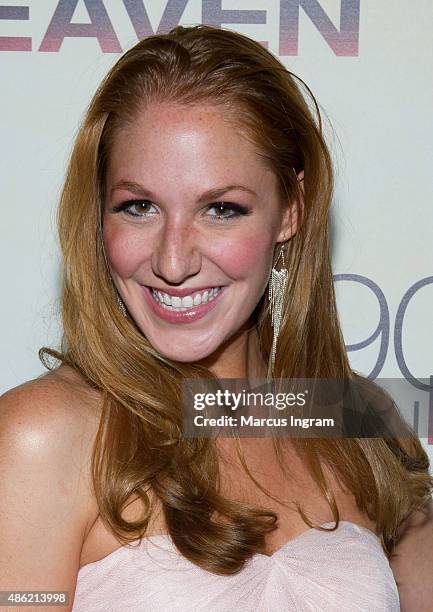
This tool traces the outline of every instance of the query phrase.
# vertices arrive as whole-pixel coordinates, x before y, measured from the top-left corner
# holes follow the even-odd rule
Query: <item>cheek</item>
[[[266,274],[271,263],[272,255],[272,241],[270,236],[264,236],[263,233],[251,235],[239,239],[221,252],[221,266],[232,278],[240,280],[250,278],[252,275],[259,283],[262,275]]]
[[[113,272],[123,278],[127,278],[131,276],[142,261],[151,256],[151,251],[147,252],[146,246],[143,244],[143,240],[137,234],[133,233],[126,227],[116,226],[108,224],[104,226],[103,233],[104,247],[108,262]]]

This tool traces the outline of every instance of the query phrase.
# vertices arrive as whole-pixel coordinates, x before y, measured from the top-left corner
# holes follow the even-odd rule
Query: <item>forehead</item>
[[[156,177],[166,180],[196,183],[199,179],[211,182],[249,180],[257,185],[262,182],[268,183],[276,181],[273,173],[260,156],[260,151],[246,136],[232,114],[222,107],[207,105],[184,106],[170,103],[154,103],[147,106],[130,122],[119,129],[115,133],[109,153],[108,176],[110,181],[124,179],[135,173],[135,178],[144,177],[149,180]]]
[[[145,105],[133,118],[117,131],[114,141],[115,146],[123,140],[133,138],[137,136],[141,139],[162,139],[167,136],[174,138],[178,135],[192,133],[201,134],[203,137],[216,130],[220,136],[240,138],[240,123],[236,122],[234,112],[230,113],[225,107],[207,104],[194,104],[185,105],[172,102],[155,102]]]

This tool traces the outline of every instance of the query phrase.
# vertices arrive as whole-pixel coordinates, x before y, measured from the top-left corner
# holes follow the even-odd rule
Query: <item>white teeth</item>
[[[168,310],[177,311],[184,311],[190,308],[199,306],[200,304],[212,301],[219,292],[222,287],[215,287],[201,293],[197,293],[194,298],[190,295],[181,298],[177,296],[171,296],[163,292],[152,289],[152,294],[155,301]]]

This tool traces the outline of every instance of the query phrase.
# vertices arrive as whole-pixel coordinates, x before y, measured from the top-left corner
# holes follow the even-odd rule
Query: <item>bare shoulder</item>
[[[90,492],[89,469],[92,449],[99,422],[101,407],[101,398],[99,393],[89,387],[78,373],[68,366],[62,364],[58,369],[31,380],[11,389],[0,397],[0,449],[12,454],[25,452],[30,459],[48,463],[47,468],[53,469],[55,465],[62,465],[65,474],[83,481],[81,490]]]
[[[97,392],[88,388],[79,375],[67,366],[60,366],[57,370],[13,388],[0,397],[0,470],[2,474],[0,485],[0,537],[4,566],[0,563],[0,588],[3,579],[7,581],[8,588],[73,590],[82,546],[87,533],[98,514],[93,494],[89,469],[94,439],[99,425],[101,401]]]
[[[75,407],[82,403],[82,408],[81,412],[86,412],[90,413],[88,402],[92,400],[97,402],[99,395],[95,390],[91,389],[78,372],[69,366],[62,364],[56,369],[43,374],[36,378],[25,382],[5,392],[0,398],[2,402],[8,403],[11,408],[13,402],[25,397],[32,397],[44,403],[55,405],[58,402],[50,402],[50,399],[60,399],[68,404],[74,403]],[[59,409],[63,408],[61,404],[57,408]],[[86,398],[87,402],[83,403]]]
[[[431,603],[433,599],[433,584],[431,578],[433,574],[433,499],[430,500],[425,507],[413,512],[399,527],[399,539],[390,559],[390,565],[395,577],[399,592],[402,612],[414,610],[422,612],[431,610]]]
[[[99,423],[101,403],[100,396],[96,391],[89,388],[77,372],[67,366],[62,365],[56,370],[22,384],[8,391],[0,397],[0,437],[4,448],[19,450],[25,448],[30,452],[38,453],[41,460],[45,452],[47,457],[57,452],[69,459],[70,468],[83,468],[89,451],[89,447],[93,442]]]
[[[0,417],[2,424],[1,430],[5,435],[5,427],[10,433],[17,428],[20,433],[31,432],[39,430],[39,440],[41,435],[46,439],[59,427],[62,431],[62,439],[67,442],[70,438],[79,433],[87,439],[99,422],[100,412],[100,395],[94,390],[90,389],[78,373],[68,366],[62,365],[56,370],[24,383],[9,390],[0,397]]]

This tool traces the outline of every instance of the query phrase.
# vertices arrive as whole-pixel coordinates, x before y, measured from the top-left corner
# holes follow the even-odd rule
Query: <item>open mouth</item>
[[[199,320],[215,309],[222,297],[226,292],[227,286],[215,287],[202,291],[198,291],[184,297],[172,296],[156,290],[148,286],[142,286],[145,298],[154,313],[161,319],[170,323],[187,323]]]
[[[161,292],[149,287],[154,301],[161,306],[161,307],[173,312],[184,312],[198,307],[211,302],[215,299],[221,290],[221,287],[215,287],[202,291],[198,291],[184,297],[172,296],[166,293]]]

